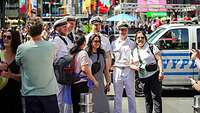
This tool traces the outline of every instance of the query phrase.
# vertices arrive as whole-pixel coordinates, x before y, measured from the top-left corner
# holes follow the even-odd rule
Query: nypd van
[[[195,79],[199,79],[200,72],[195,63],[195,61],[190,58],[190,54],[189,50],[193,48],[196,49],[200,49],[200,25],[178,24],[169,24],[167,25],[163,25],[156,30],[148,36],[148,42],[151,43],[155,44],[161,50],[161,54],[163,63],[164,74],[165,78],[162,82],[162,84],[163,88],[175,90],[173,89],[182,89],[186,90],[187,89],[191,89],[191,83],[189,79],[188,78],[190,77]],[[140,94],[142,91],[142,85],[136,78],[136,94]]]

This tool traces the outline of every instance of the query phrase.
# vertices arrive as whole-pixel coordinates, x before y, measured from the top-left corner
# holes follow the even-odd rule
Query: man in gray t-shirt
[[[20,65],[21,69],[21,74],[22,88],[21,92],[25,99],[25,107],[26,113],[59,113],[59,111],[56,94],[57,93],[57,89],[58,87],[53,68],[53,62],[55,53],[55,49],[52,43],[49,42],[42,39],[41,32],[42,34],[42,26],[43,24],[40,18],[36,17],[35,18],[31,18],[28,22],[29,26],[29,33],[32,39],[28,41],[18,47],[16,55],[16,62]]]

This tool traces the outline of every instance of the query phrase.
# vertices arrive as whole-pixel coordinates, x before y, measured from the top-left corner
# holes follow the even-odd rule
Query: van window
[[[197,29],[197,40],[198,46],[197,44],[199,50],[200,48],[200,29]]]
[[[148,38],[148,42],[153,42],[151,41],[155,40],[156,37],[167,28],[163,28],[161,27],[159,28],[155,31],[150,34]]]
[[[172,29],[167,31],[156,43],[156,46],[157,44],[162,51],[164,49],[169,50],[184,50],[189,48],[188,30],[189,29],[183,28],[180,28],[176,29]]]

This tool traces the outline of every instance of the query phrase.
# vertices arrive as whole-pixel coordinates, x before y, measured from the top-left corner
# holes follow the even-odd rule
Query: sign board
[[[146,15],[148,17],[163,17],[167,16],[167,12],[147,12]]]
[[[159,11],[159,12],[163,11],[163,12],[167,11],[167,9],[162,7],[162,5],[166,5],[166,0],[137,0],[137,3],[139,8],[137,8],[137,12],[149,12],[147,11],[155,12]],[[144,7],[144,6],[148,5],[148,7],[149,7],[151,8]]]

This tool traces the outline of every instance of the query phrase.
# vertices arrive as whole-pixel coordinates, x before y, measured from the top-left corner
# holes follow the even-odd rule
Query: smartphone
[[[192,43],[192,49],[196,50],[196,43]]]
[[[192,45],[192,51],[196,51],[196,43],[193,42]],[[192,55],[192,53],[190,53],[190,58]]]

